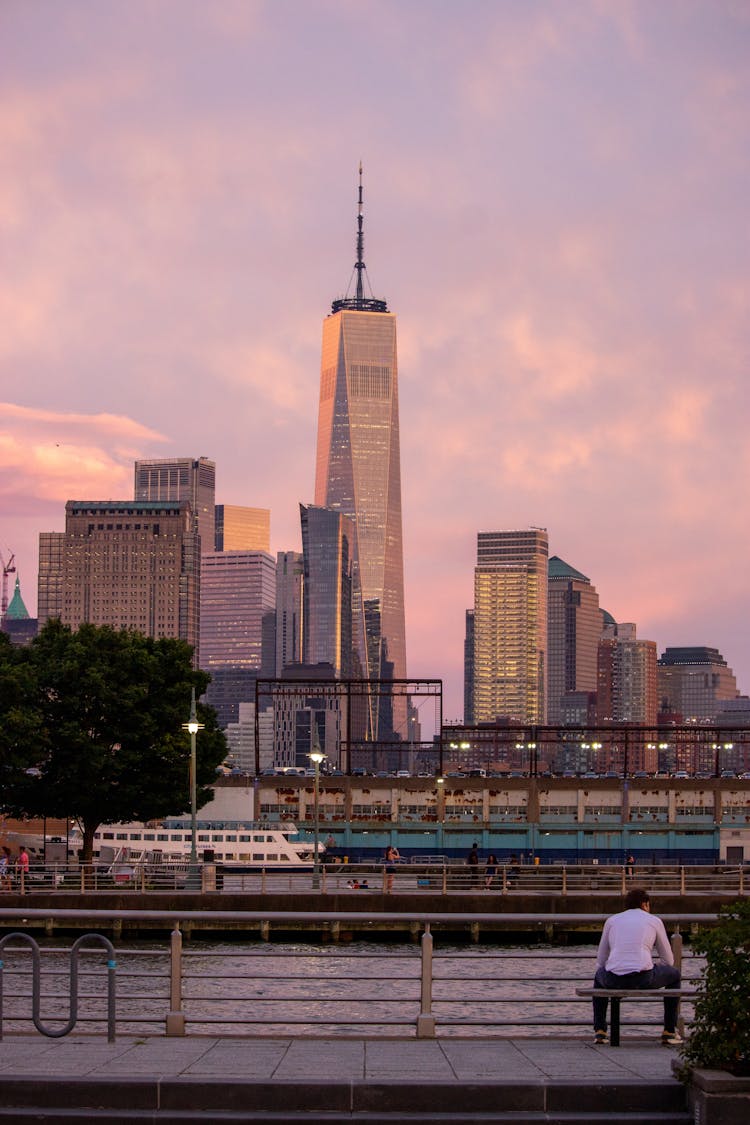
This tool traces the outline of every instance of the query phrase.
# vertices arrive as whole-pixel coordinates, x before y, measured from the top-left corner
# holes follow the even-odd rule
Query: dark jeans
[[[680,971],[676,967],[658,964],[649,970],[622,975],[610,972],[603,968],[597,969],[594,981],[594,988],[607,989],[638,989],[679,988],[681,981]],[[664,997],[664,1030],[675,1031],[679,999],[675,997]],[[594,1030],[607,1030],[607,997],[599,999],[593,998]]]

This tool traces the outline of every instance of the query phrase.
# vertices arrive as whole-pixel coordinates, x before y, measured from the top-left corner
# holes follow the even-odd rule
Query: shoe
[[[605,1045],[609,1042],[607,1032],[604,1030],[596,1030],[594,1034],[595,1036],[595,1045]]]
[[[683,1038],[677,1030],[671,1031],[663,1030],[661,1037],[661,1044],[664,1046],[676,1046],[683,1043]]]

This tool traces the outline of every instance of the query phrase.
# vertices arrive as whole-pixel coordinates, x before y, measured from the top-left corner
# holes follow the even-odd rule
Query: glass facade
[[[340,510],[353,521],[352,596],[353,675],[369,679],[406,678],[399,426],[397,380],[396,319],[392,313],[342,309],[324,320],[323,333],[315,496],[315,506]],[[406,706],[393,700],[393,707],[370,715],[371,737],[387,739],[395,733],[406,737]]]
[[[234,505],[216,504],[215,509],[215,550],[220,551],[245,550],[270,551],[270,510]],[[208,550],[208,545],[204,545],[204,550]]]
[[[549,561],[548,601],[547,723],[556,724],[562,721],[571,693],[591,693],[597,690],[597,651],[603,625],[598,594],[587,577],[554,556]]]
[[[206,700],[217,709],[221,726],[238,720],[240,702],[254,700],[256,678],[273,675],[275,668],[275,559],[262,551],[225,551],[203,553],[201,564],[200,666],[213,676],[206,693]]]
[[[479,532],[474,589],[474,722],[494,722],[500,715],[525,723],[545,722],[547,623],[547,570],[548,542],[546,530]]]
[[[326,662],[332,666],[337,678],[350,678],[352,674],[352,550],[354,539],[354,522],[342,512],[328,508],[300,505],[304,565],[303,660],[308,666]]]

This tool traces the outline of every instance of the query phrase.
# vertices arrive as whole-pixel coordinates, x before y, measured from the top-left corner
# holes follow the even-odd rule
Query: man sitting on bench
[[[648,893],[644,889],[634,888],[626,895],[624,911],[609,917],[605,923],[597,955],[597,967],[593,989],[675,989],[680,987],[681,974],[674,966],[674,959],[663,922],[650,914],[650,901]],[[664,1029],[660,1041],[665,1045],[675,1045],[682,1041],[676,1027],[678,1004],[678,997],[664,997]],[[593,997],[595,1043],[607,1044],[607,1011],[608,999]],[[652,955],[655,948],[662,963],[654,965]]]

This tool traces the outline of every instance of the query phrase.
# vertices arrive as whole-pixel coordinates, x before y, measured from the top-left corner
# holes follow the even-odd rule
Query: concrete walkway
[[[673,1081],[671,1065],[676,1052],[648,1040],[617,1048],[603,1047],[572,1039],[531,1039],[497,1040],[444,1038],[433,1040],[300,1038],[120,1037],[113,1045],[100,1038],[74,1035],[54,1040],[37,1035],[6,1035],[0,1046],[0,1076],[31,1076],[38,1081],[60,1076],[110,1078],[132,1077],[171,1078],[189,1076],[220,1080],[224,1078],[287,1082],[311,1079],[338,1081],[403,1079],[461,1083],[478,1080],[526,1082],[567,1079],[607,1082],[620,1080]]]
[[[685,1090],[671,1075],[675,1051],[642,1040],[620,1048],[606,1048],[575,1040],[397,1039],[202,1038],[122,1037],[114,1045],[93,1037],[78,1036],[57,1040],[15,1035],[0,1042],[0,1125],[97,1122],[111,1125],[187,1125],[191,1123],[319,1125],[345,1121],[385,1125],[486,1122],[545,1125],[690,1125]]]

